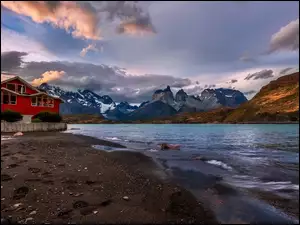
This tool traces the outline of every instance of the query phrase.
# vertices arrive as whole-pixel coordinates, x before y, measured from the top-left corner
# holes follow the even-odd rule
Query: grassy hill
[[[256,123],[279,122],[294,122],[299,121],[299,72],[281,77],[276,80],[272,81],[267,85],[261,88],[261,89],[254,97],[254,98],[235,109],[229,108],[221,108],[207,112],[185,113],[176,115],[176,116],[148,121],[142,121],[145,123]]]

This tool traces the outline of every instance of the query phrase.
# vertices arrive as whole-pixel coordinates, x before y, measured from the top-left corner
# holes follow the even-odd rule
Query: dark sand
[[[26,223],[118,223],[122,222],[129,223],[202,223],[207,224],[216,223],[214,216],[205,206],[196,200],[191,193],[165,180],[159,179],[155,163],[149,158],[139,153],[129,152],[106,152],[93,149],[90,145],[106,145],[114,147],[123,147],[118,144],[89,137],[63,133],[28,133],[15,139],[1,142],[1,217],[8,219],[13,222]]]

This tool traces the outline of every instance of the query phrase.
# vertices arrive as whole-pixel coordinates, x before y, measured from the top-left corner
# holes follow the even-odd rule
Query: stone
[[[124,196],[123,198],[125,201],[129,201],[129,197],[128,196]]]
[[[14,136],[21,136],[25,135],[21,132],[18,132],[13,135]]]
[[[37,212],[38,211],[33,211],[28,215],[35,215]]]

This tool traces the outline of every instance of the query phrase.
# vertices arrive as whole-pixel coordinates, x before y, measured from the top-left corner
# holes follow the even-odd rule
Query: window
[[[9,97],[8,93],[4,93],[3,98],[3,104],[9,104]]]
[[[48,106],[47,99],[47,97],[43,97],[42,100],[43,98],[42,103],[43,101],[43,106],[46,107]]]
[[[42,97],[37,97],[37,106],[42,106]]]
[[[17,102],[17,96],[6,91],[2,92],[4,93],[1,92],[1,103],[4,104],[10,104],[15,105]]]
[[[11,83],[9,83],[6,85],[7,89],[14,91],[16,91],[16,85]]]
[[[48,107],[54,107],[54,101],[53,99],[46,96],[40,96],[36,97],[32,97],[31,100],[31,105],[33,106]]]
[[[10,96],[10,104],[16,105],[14,104],[16,104],[17,96],[12,94]]]
[[[53,107],[54,106],[54,102],[53,99],[49,98],[48,101],[48,105],[49,107]]]
[[[17,92],[22,94],[26,92],[26,86],[18,84],[17,87]]]
[[[31,100],[31,105],[33,106],[37,106],[37,97],[32,97]]]

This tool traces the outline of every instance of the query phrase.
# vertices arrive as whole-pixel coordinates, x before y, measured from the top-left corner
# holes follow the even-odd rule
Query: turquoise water
[[[178,125],[172,124],[161,125],[143,124],[100,124],[96,125],[68,125],[68,132],[83,134],[120,143],[136,151],[141,151],[146,154],[161,162],[176,180],[196,193],[206,188],[207,182],[203,182],[208,176],[222,178],[222,182],[243,192],[254,190],[262,191],[276,195],[278,199],[283,198],[293,201],[299,201],[299,124],[243,124],[239,125],[217,124],[182,124]],[[163,142],[182,145],[180,151],[160,151],[157,145]],[[202,157],[202,160],[195,160],[195,156]],[[276,216],[276,222],[280,220]]]

